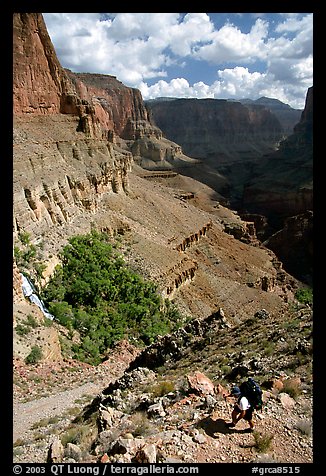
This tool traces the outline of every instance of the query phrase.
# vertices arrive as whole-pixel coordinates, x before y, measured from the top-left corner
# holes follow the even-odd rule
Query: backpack
[[[253,378],[249,377],[247,381],[243,382],[240,386],[241,395],[246,397],[254,410],[261,410],[263,405],[262,396],[262,391],[259,385]]]

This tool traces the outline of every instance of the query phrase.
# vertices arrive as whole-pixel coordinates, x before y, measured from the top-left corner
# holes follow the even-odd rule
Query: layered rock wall
[[[178,99],[171,101],[155,101],[148,104],[155,123],[164,133],[167,138],[181,145],[184,152],[189,156],[204,159],[214,156],[217,161],[226,156],[230,159],[235,153],[256,153],[259,149],[263,152],[270,151],[283,135],[283,129],[277,118],[267,109],[262,106],[244,106],[240,102],[212,99]]]
[[[157,164],[163,168],[170,167],[174,160],[187,160],[182,150],[181,146],[163,137],[162,131],[152,123],[151,118],[144,104],[140,91],[136,89],[127,87],[113,76],[100,74],[76,73],[66,70],[67,74],[74,86],[77,94],[83,101],[93,105],[95,115],[101,125],[103,137],[107,137],[109,141],[122,147],[127,147],[142,166],[149,168],[156,168]]]
[[[14,230],[17,234],[21,229],[35,237],[53,227],[57,227],[72,222],[79,216],[85,213],[94,214],[98,209],[104,196],[111,193],[124,193],[128,191],[128,174],[131,168],[133,159],[130,152],[120,150],[115,146],[105,140],[89,138],[83,133],[76,132],[78,118],[73,116],[69,118],[62,115],[54,115],[50,117],[42,117],[42,128],[37,117],[32,118],[16,117],[14,123],[15,136],[14,145],[14,164],[15,168],[14,185]]]
[[[104,130],[111,131],[111,138],[113,133],[121,138],[128,140],[135,140],[144,135],[154,136],[158,138],[162,137],[161,131],[149,123],[147,111],[144,105],[140,91],[136,89],[127,87],[113,76],[100,74],[82,73],[74,73],[69,70],[65,70],[74,85],[77,95],[83,100],[93,104],[95,113],[101,124]]]

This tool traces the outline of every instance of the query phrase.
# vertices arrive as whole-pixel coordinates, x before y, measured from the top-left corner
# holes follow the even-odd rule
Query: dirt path
[[[17,403],[13,405],[13,441],[15,442],[18,438],[23,439],[28,436],[29,432],[34,424],[38,423],[41,419],[47,419],[64,414],[69,408],[77,407],[76,401],[86,395],[95,396],[103,389],[103,383],[94,383],[90,382],[69,390],[66,390],[53,395],[24,403]]]
[[[14,385],[13,420],[13,443],[18,440],[33,442],[36,438],[35,433],[40,432],[47,433],[47,426],[50,430],[51,424],[50,419],[60,421],[60,427],[68,426],[78,410],[82,410],[92,399],[113,381],[120,377],[140,350],[123,341],[113,350],[109,359],[96,367],[74,361],[57,364],[44,363],[31,369],[22,362],[15,362],[14,371],[16,385]]]

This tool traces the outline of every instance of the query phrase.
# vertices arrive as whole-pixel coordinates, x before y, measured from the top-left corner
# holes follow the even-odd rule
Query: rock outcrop
[[[75,92],[74,87],[61,65],[57,57],[52,43],[47,31],[42,15],[38,13],[14,13],[13,19],[13,110],[15,115],[32,115],[73,114],[81,116],[90,112],[90,105],[82,102]]]
[[[162,131],[153,124],[146,108],[139,90],[127,87],[113,76],[87,73],[76,73],[66,70],[67,74],[74,85],[77,96],[81,98],[83,102],[91,103],[94,109],[95,114],[101,125],[103,135],[111,142],[131,151],[136,161],[144,167],[157,169],[171,168],[171,163],[192,163],[191,159],[185,156],[180,146],[163,137]]]
[[[302,281],[306,281],[310,282],[313,274],[313,214],[311,210],[306,212],[286,219],[283,228],[268,238],[264,244],[275,252],[279,258],[286,266],[286,268],[292,275],[300,277]]]

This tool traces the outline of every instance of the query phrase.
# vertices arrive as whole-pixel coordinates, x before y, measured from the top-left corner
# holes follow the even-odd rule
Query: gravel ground
[[[16,403],[13,407],[13,441],[15,442],[18,438],[23,439],[29,435],[33,425],[43,419],[48,419],[53,417],[62,415],[64,413],[70,408],[76,407],[76,401],[86,395],[90,395],[94,396],[103,389],[103,383],[87,383],[78,387],[58,393],[58,394],[23,403]]]

